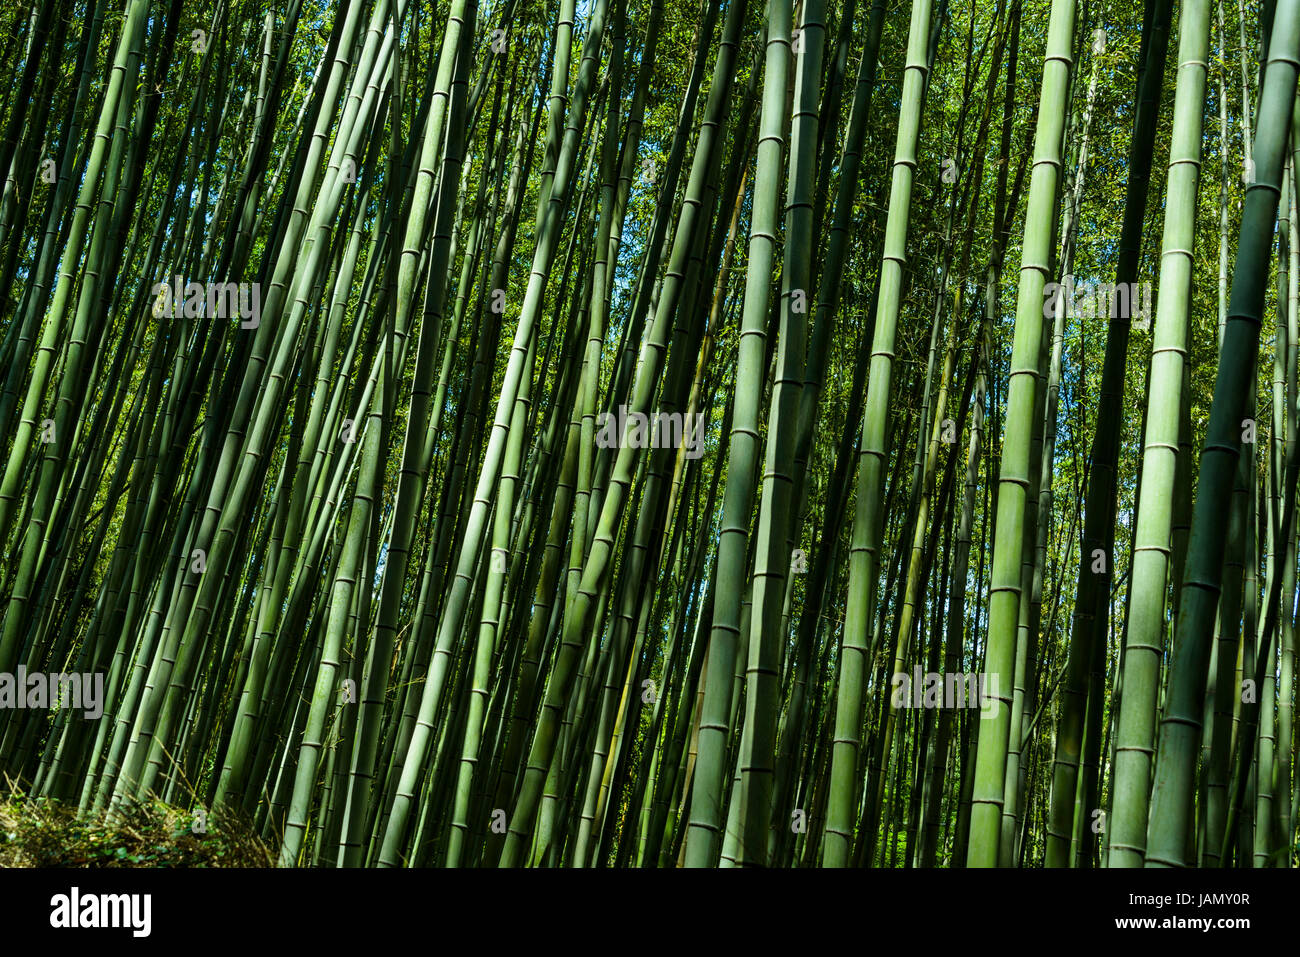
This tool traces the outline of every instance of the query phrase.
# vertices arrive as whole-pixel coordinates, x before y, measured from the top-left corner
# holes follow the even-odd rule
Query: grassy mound
[[[120,810],[111,821],[103,813],[78,819],[76,807],[42,799],[36,800],[16,792],[0,796],[0,867],[69,867],[76,868],[129,867],[159,868],[176,867],[268,867],[274,865],[270,852],[255,833],[225,820],[219,827],[209,819],[205,833],[194,833],[192,812],[154,799]]]

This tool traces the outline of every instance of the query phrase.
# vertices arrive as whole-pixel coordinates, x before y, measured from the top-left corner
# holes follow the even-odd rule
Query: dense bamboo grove
[[[287,866],[1288,867],[1298,864],[1295,688],[1300,307],[1300,0],[428,0],[65,0],[0,8],[0,378],[0,767],[10,790],[110,818],[151,795],[194,814],[196,829],[252,824]]]

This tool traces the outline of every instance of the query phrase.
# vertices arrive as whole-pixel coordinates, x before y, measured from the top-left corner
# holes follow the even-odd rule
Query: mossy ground
[[[136,868],[201,867],[207,868],[268,867],[274,863],[267,847],[253,832],[227,821],[220,826],[209,820],[205,834],[192,832],[193,812],[153,798],[120,811],[112,820],[101,814],[79,818],[76,807],[52,801],[33,799],[15,790],[0,794],[0,867]]]

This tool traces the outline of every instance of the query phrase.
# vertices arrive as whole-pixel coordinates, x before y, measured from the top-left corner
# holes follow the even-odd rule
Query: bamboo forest
[[[24,816],[59,813],[78,827],[109,827],[156,808],[196,847],[241,832],[277,867],[1288,868],[1299,866],[1296,689],[1300,435],[1300,0],[12,0],[0,14],[0,865],[40,866]]]

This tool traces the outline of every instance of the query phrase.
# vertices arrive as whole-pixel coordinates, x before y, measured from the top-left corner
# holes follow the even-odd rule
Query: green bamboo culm
[[[1223,504],[1229,496],[1240,453],[1257,356],[1272,241],[1277,216],[1284,155],[1289,146],[1293,106],[1300,67],[1300,1],[1278,0],[1274,15],[1250,165],[1253,178],[1247,186],[1227,316],[1206,437],[1201,453],[1187,562],[1183,580],[1164,715],[1160,724],[1145,861],[1147,867],[1188,867],[1188,830],[1193,822],[1194,785],[1215,608],[1220,593],[1228,516]]]
[[[1153,400],[1148,406],[1144,443],[1140,504],[1137,515],[1123,676],[1124,689],[1117,728],[1113,802],[1109,830],[1109,867],[1142,866],[1146,841],[1147,817],[1165,631],[1165,598],[1170,570],[1170,543],[1181,406],[1191,398],[1182,394],[1191,312],[1195,209],[1199,179],[1210,26],[1210,0],[1190,0],[1182,5],[1179,28],[1179,58],[1167,188],[1170,198],[1166,204],[1149,388]]]
[[[1172,0],[1155,0],[1149,5],[1141,46],[1145,54],[1135,92],[1134,130],[1128,156],[1124,211],[1115,274],[1115,286],[1129,290],[1123,308],[1107,309],[1108,323],[1096,430],[1089,456],[1082,547],[1054,762],[1047,845],[1047,866],[1064,867],[1077,856],[1092,864],[1092,848],[1076,846],[1092,842],[1098,801],[1095,794],[1100,740],[1100,680],[1097,663],[1104,653],[1106,610],[1114,575],[1118,460],[1133,299],[1138,289],[1138,271],[1161,90],[1163,86]]]
[[[913,0],[892,174],[868,385],[857,471],[857,495],[853,524],[853,541],[849,554],[849,587],[836,692],[835,732],[822,858],[823,867],[847,867],[855,838],[855,821],[862,784],[860,780],[864,691],[872,621],[874,621],[883,523],[883,496],[888,453],[887,442],[891,380],[907,250],[907,235],[926,82],[931,0]]]
[[[1044,292],[1052,265],[1053,225],[1059,206],[1059,182],[1067,99],[1070,83],[1075,16],[1075,0],[1052,0],[1033,152],[1034,156],[1023,235],[1021,268],[1017,289],[1014,337],[1008,381],[988,605],[988,638],[984,667],[987,699],[981,713],[971,804],[967,867],[997,867],[1016,653],[1027,493],[1032,462],[1030,453],[1045,313]],[[1053,308],[1064,308],[1058,296]]]
[[[689,867],[716,867],[726,818],[725,782],[729,769],[727,758],[732,723],[730,715],[747,562],[749,527],[759,459],[758,430],[761,409],[770,287],[767,277],[774,258],[780,199],[779,184],[784,143],[786,78],[789,67],[792,6],[787,0],[769,0],[766,8],[768,17],[754,193],[755,204],[749,238],[749,260],[764,264],[763,279],[747,271],[736,363],[737,383],[727,459],[729,463],[724,491],[716,573],[720,593],[715,599],[707,656],[708,666],[699,724],[698,755],[691,790],[691,811],[685,839],[685,865]]]

